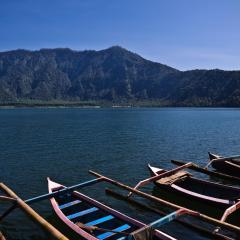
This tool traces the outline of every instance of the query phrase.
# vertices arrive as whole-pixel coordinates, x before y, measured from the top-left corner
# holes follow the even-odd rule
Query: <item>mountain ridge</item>
[[[200,69],[181,71],[163,64],[155,62],[145,59],[139,55],[119,46],[114,46],[100,51],[92,50],[77,51],[68,48],[42,49],[33,51],[22,49],[0,52],[0,103],[11,102],[16,102],[20,100],[63,101],[98,101],[121,102],[156,101],[160,104],[172,106],[240,106],[240,71],[234,70],[229,71],[217,69],[208,70]]]

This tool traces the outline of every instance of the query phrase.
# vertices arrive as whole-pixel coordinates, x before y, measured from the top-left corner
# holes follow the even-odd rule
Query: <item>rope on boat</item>
[[[122,232],[109,229],[101,228],[100,228],[96,226],[87,226],[80,222],[76,222],[78,223],[74,223],[79,227],[85,229],[91,232],[91,233],[96,230],[103,232],[110,232],[118,234],[122,234],[127,236],[131,234],[124,231],[120,231]]]

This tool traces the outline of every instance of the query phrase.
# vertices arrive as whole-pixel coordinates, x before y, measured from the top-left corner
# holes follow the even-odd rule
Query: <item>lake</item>
[[[147,168],[147,163],[170,169],[175,166],[171,164],[170,159],[176,159],[192,161],[203,166],[207,161],[207,152],[211,151],[225,155],[234,155],[239,154],[240,136],[240,109],[188,108],[102,108],[98,109],[78,108],[25,108],[21,109],[0,109],[0,160],[1,168],[0,181],[5,183],[24,199],[36,196],[47,192],[47,184],[46,177],[50,177],[54,180],[67,185],[75,184],[93,178],[88,173],[89,168],[133,186],[140,180],[149,176]],[[17,209],[3,221],[0,228],[9,239],[44,239],[48,238],[37,225],[30,220]],[[156,220],[159,216],[142,210],[121,201],[105,195],[105,187],[110,185],[100,183],[82,191],[99,200],[147,223]],[[166,232],[182,239],[208,239],[175,223],[172,223],[161,228]],[[53,212],[48,200],[31,205],[36,210],[49,221],[59,227],[61,226]],[[151,192],[154,185],[149,185],[143,190]],[[0,207],[1,212],[9,206],[2,203]]]

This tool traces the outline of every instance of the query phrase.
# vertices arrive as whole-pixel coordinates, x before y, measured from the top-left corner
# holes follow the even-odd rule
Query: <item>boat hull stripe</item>
[[[174,184],[172,184],[171,187],[187,194],[189,194],[196,197],[210,201],[217,203],[225,204],[228,205],[232,205],[230,201],[228,200],[216,198],[208,196],[194,192],[191,191],[181,187]]]

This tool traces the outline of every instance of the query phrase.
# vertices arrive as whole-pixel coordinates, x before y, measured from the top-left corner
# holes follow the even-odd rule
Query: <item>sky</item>
[[[24,49],[37,50],[43,48],[51,48],[66,47],[76,50],[94,49],[98,50],[107,48],[114,45],[119,45],[150,60],[166,64],[181,70],[200,69],[211,69],[240,70],[240,0],[37,0],[0,0],[0,51],[4,51],[16,49]]]

